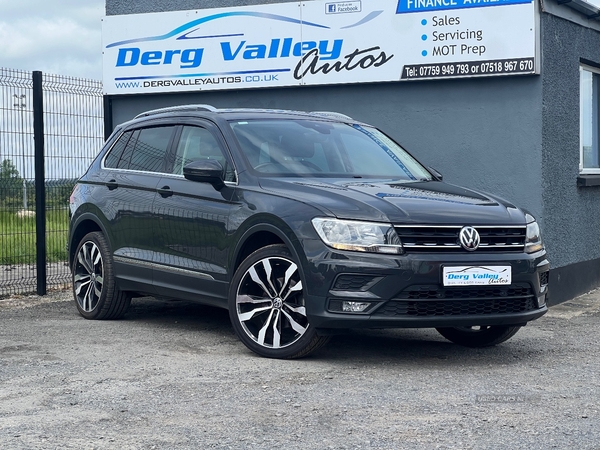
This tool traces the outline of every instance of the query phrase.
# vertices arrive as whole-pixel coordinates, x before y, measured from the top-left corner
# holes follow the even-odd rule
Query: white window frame
[[[582,64],[580,67],[580,158],[579,170],[581,174],[595,174],[600,175],[600,68]],[[584,167],[584,145],[591,131],[592,135],[592,148],[596,148],[595,154],[598,159],[598,167]],[[597,89],[592,92],[591,105],[585,105],[586,95],[583,91],[583,80],[584,72],[591,73],[593,77],[597,77],[598,82],[596,85]],[[592,130],[585,129],[587,123],[589,123],[589,114],[592,113]],[[592,111],[586,111],[589,107]]]

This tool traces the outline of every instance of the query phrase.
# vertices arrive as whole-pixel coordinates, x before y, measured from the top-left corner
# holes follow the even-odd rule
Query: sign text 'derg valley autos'
[[[332,42],[326,40],[317,42],[311,41],[294,42],[293,38],[278,39],[271,39],[270,44],[250,44],[244,41],[238,43],[226,42],[220,42],[222,61],[234,61],[238,59],[248,60],[297,57],[303,56],[309,51],[314,49],[318,50],[319,60],[337,59],[340,57],[343,40],[339,39]],[[183,69],[200,67],[205,48],[154,50],[143,51],[137,47],[119,49],[116,63],[116,67],[124,67],[140,65],[144,66],[161,65],[176,65]]]

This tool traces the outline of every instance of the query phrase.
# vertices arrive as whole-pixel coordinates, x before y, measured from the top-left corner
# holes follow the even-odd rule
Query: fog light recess
[[[329,304],[329,311],[333,312],[354,313],[364,313],[371,308],[374,302],[369,302],[349,300],[331,300]]]
[[[540,308],[544,306],[546,302],[546,296],[545,294],[537,297],[537,303]]]
[[[343,312],[364,312],[370,305],[370,303],[366,302],[347,301],[343,301],[342,304],[342,308]]]

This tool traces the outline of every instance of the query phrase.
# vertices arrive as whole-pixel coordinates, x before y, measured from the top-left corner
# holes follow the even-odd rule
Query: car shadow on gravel
[[[171,299],[157,299],[150,297],[142,297],[144,298],[133,299],[130,309],[123,320],[142,322],[150,324],[158,324],[165,328],[172,324],[174,329],[180,330],[187,327],[191,330],[207,330],[214,329],[224,333],[230,333],[234,336],[234,332],[229,319],[228,311],[224,309],[181,300]]]
[[[536,348],[537,339],[520,338],[518,333],[513,339],[494,347],[484,348],[467,348],[448,342],[432,329],[367,329],[363,330],[347,330],[339,334],[334,335],[326,346],[305,358],[304,360],[347,364],[348,360],[375,365],[382,364],[404,363],[408,361],[449,366],[455,365],[476,367],[493,364],[518,365],[525,359],[531,362],[544,355],[544,347]],[[227,310],[186,301],[157,299],[150,297],[134,299],[130,310],[123,320],[168,330],[212,333],[207,339],[226,336],[237,342]],[[243,354],[235,357],[261,358],[243,347],[242,343],[238,342]]]
[[[481,348],[468,348],[445,341],[434,329],[387,329],[383,330],[350,330],[344,334],[334,336],[328,345],[313,357],[332,362],[346,362],[349,358],[361,363],[374,365],[412,362],[425,363],[429,365],[458,366],[462,367],[469,366],[476,367],[481,366],[522,364],[524,359],[530,362],[542,357],[543,349],[536,350],[531,344],[527,346],[515,339],[493,347]]]

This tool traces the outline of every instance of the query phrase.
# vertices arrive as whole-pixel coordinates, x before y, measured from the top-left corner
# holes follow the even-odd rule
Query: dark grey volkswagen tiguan
[[[76,186],[70,200],[71,222],[68,245],[75,301],[80,314],[87,319],[117,319],[127,312],[132,296],[147,295],[192,300],[228,309],[235,332],[248,348],[266,357],[291,358],[304,356],[323,345],[335,330],[364,327],[435,327],[447,340],[474,347],[494,345],[511,338],[519,328],[547,312],[549,266],[537,222],[530,214],[499,198],[441,182],[441,174],[423,166],[395,142],[376,128],[337,113],[239,109],[216,109],[207,105],[189,105],[150,111],[117,127],[92,165]]]

